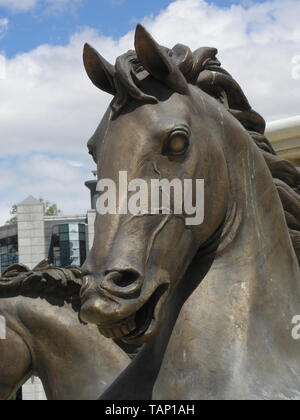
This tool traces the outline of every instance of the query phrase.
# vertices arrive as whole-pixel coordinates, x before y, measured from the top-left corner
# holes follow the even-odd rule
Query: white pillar
[[[32,269],[35,266],[45,258],[45,240],[44,217],[44,204],[30,196],[24,201],[17,206],[18,230],[19,261],[19,262]]]

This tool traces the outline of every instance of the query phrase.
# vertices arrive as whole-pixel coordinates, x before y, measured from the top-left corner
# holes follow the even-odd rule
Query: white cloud
[[[0,215],[1,223],[4,223],[9,217],[9,210],[12,204],[20,202],[28,196],[32,195],[37,198],[42,197],[52,202],[57,203],[59,208],[63,210],[65,214],[69,214],[84,213],[88,207],[89,199],[89,190],[83,185],[88,178],[93,179],[92,173],[89,175],[89,169],[87,164],[77,162],[77,167],[62,157],[54,157],[44,154],[34,154],[32,155],[24,155],[12,161],[5,163],[4,168],[0,168],[0,192],[1,196],[0,207]]]
[[[82,48],[85,40],[89,40],[111,58],[114,52],[122,51],[113,40],[98,38],[93,30],[87,30],[82,33],[73,37],[67,47],[55,47],[44,45],[29,53],[19,55],[12,59],[6,61],[6,79],[0,83],[1,98],[6,98],[0,102],[1,146],[1,154],[10,155],[28,153],[35,151],[68,154],[71,160],[77,161],[80,154],[85,152],[85,144],[95,128],[104,109],[108,104],[109,99],[108,95],[103,94],[92,86],[85,73],[82,62]],[[9,139],[9,142],[3,141],[2,138]]]
[[[75,168],[79,168],[84,166],[83,165],[81,162],[71,161],[67,161],[67,163],[71,166]]]
[[[38,0],[0,0],[0,6],[3,6],[11,9],[14,11],[26,11],[36,6],[38,2]]]
[[[291,58],[300,53],[300,28],[299,24],[300,4],[299,0],[277,0],[260,3],[251,2],[248,7],[237,5],[225,8],[207,4],[204,0],[178,0],[172,4],[155,19],[145,19],[146,26],[162,44],[173,45],[179,42],[187,44],[193,49],[206,45],[217,47],[223,65],[241,84],[248,96],[253,107],[266,118],[271,120],[292,115],[300,114],[300,83],[292,79]]]
[[[0,97],[1,155],[15,159],[8,169],[21,181],[12,185],[8,191],[2,192],[0,204],[6,209],[11,203],[20,201],[30,194],[59,202],[59,206],[66,212],[84,211],[89,206],[88,191],[83,185],[84,180],[93,176],[89,173],[95,167],[86,151],[86,142],[97,126],[110,100],[109,96],[97,90],[87,78],[82,63],[82,48],[85,41],[95,46],[104,57],[113,62],[118,55],[133,47],[133,31],[118,40],[99,36],[95,30],[88,28],[74,35],[67,46],[42,45],[29,53],[19,55],[7,61],[5,81],[0,80]],[[208,4],[202,0],[177,0],[157,16],[145,19],[144,23],[160,43],[170,47],[179,42],[187,44],[193,49],[206,45],[217,46],[223,65],[241,84],[254,108],[268,120],[300,114],[300,81],[292,78],[292,57],[300,54],[300,29],[299,25],[300,5],[299,0],[277,0],[259,4],[250,4],[246,9],[240,5],[224,8]],[[0,205],[0,224],[3,210]]]

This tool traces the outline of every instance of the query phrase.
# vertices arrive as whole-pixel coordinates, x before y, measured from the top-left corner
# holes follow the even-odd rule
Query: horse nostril
[[[102,282],[101,287],[117,295],[130,294],[137,293],[141,286],[141,275],[136,271],[132,269],[126,269],[128,270],[111,271],[107,271],[105,277]]]
[[[120,271],[111,272],[107,273],[106,278],[107,281],[113,282],[116,286],[120,287],[124,287],[124,288],[129,286],[137,281],[139,277],[139,274],[133,270],[126,270],[119,272]]]

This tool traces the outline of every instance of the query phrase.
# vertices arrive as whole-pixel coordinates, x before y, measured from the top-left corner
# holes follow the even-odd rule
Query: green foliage
[[[56,216],[62,213],[62,212],[59,208],[58,210],[57,204],[53,203],[52,205],[49,201],[46,201],[42,198],[40,198],[40,202],[43,203],[44,203],[45,209],[45,216]]]
[[[15,203],[12,207],[12,209],[10,210],[10,214],[12,217],[5,223],[8,224],[13,224],[17,223],[17,206]]]
[[[59,208],[58,210],[57,204],[46,201],[42,198],[40,198],[39,201],[44,204],[45,208],[45,216],[55,216],[61,214],[62,212]],[[17,223],[17,206],[15,203],[12,207],[12,209],[10,210],[10,214],[12,217],[5,223],[8,224],[13,224]]]

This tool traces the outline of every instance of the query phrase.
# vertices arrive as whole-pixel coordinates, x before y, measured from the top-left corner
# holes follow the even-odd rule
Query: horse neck
[[[271,175],[259,150],[246,132],[238,127],[232,137],[232,124],[236,125],[230,118],[224,133],[227,140],[224,149],[227,162],[230,185],[230,191],[227,224],[219,250],[211,271],[211,277],[219,281],[224,292],[230,286],[235,290],[236,296],[243,304],[243,311],[248,308],[249,313],[253,308],[261,306],[262,314],[266,322],[268,314],[274,317],[274,305],[283,305],[284,313],[291,317],[291,304],[299,309],[300,295],[299,268],[290,238],[282,206]],[[231,135],[225,133],[230,128]]]
[[[230,303],[234,296],[245,317],[254,309],[260,312],[261,320],[267,323],[274,318],[274,308],[280,306],[286,316],[291,317],[295,315],[290,307],[299,311],[300,293],[299,268],[289,235],[282,206],[271,175],[259,150],[245,131],[229,118],[224,133],[227,141],[224,145],[230,183],[230,193],[228,209],[228,230],[225,234],[215,261],[206,281],[202,286],[203,289],[211,281],[219,284],[221,296],[227,296],[230,289]],[[240,318],[240,313],[233,306],[232,314]],[[286,329],[286,317],[280,317]],[[233,125],[236,125],[235,135],[232,137]],[[197,292],[201,293],[201,286]]]
[[[247,134],[237,123],[229,121],[231,136],[225,132],[229,127],[224,126],[224,138],[229,140],[224,145],[224,151],[228,166],[230,189],[227,218],[222,240],[213,263],[207,275],[184,305],[175,325],[156,386],[155,395],[171,398],[188,396],[192,398],[222,398],[229,389],[235,389],[227,397],[241,398],[240,389],[246,390],[245,379],[249,370],[263,383],[268,374],[262,377],[262,359],[267,373],[275,371],[280,375],[286,371],[285,359],[283,355],[298,357],[299,349],[291,337],[291,319],[300,312],[300,292],[299,269],[290,239],[281,204],[271,176],[259,151]],[[177,390],[171,390],[164,378],[168,378],[172,373],[172,366],[185,373],[182,383],[178,382]],[[195,261],[191,270],[191,277],[200,278],[201,261]],[[224,377],[230,384],[227,388],[224,384]],[[255,396],[255,391],[249,391],[248,396]]]

